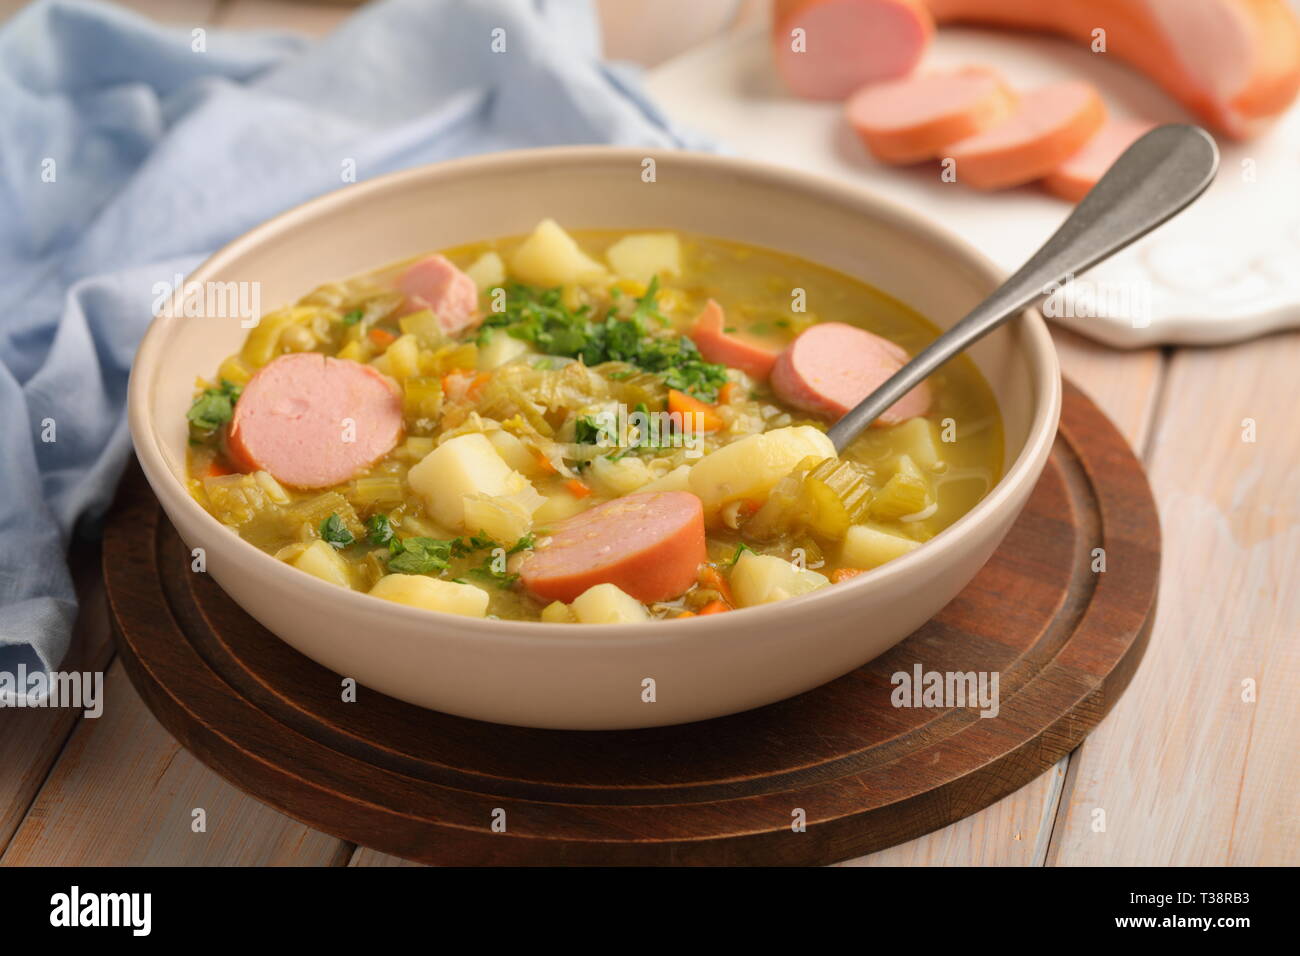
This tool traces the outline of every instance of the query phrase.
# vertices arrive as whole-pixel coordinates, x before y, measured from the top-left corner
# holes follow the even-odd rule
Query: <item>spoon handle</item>
[[[1211,136],[1197,126],[1165,125],[1148,132],[1125,151],[1041,248],[984,301],[921,352],[837,422],[828,432],[838,452],[843,450],[865,427],[944,363],[1011,318],[1047,296],[1049,287],[1068,276],[1084,272],[1176,215],[1204,192],[1213,180],[1218,164],[1218,150]]]

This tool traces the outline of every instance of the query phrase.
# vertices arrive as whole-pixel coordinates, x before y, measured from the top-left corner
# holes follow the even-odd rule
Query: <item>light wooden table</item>
[[[1099,403],[1142,455],[1159,503],[1165,550],[1159,614],[1146,657],[1123,700],[1081,747],[1049,772],[997,804],[939,832],[844,865],[1294,864],[1300,861],[1300,433],[1300,333],[1283,334],[1227,348],[1114,352],[1065,331],[1054,333],[1065,373]],[[92,568],[82,568],[83,609],[68,670],[107,669],[105,715],[89,721],[68,710],[5,711],[0,723],[0,864],[207,864],[384,865],[402,862],[312,830],[246,796],[198,762],[154,720],[114,659],[100,586]],[[347,14],[345,7],[268,0],[132,0],[127,4],[166,21],[234,27],[287,27],[322,34]],[[207,832],[191,832],[193,809],[206,810]],[[1243,441],[1244,419],[1256,422],[1256,442]],[[0,0],[0,18],[20,4]]]

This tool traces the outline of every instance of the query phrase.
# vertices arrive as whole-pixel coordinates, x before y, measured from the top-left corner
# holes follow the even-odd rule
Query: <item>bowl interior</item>
[[[911,306],[941,328],[948,328],[992,288],[996,275],[964,246],[905,211],[816,178],[741,162],[689,154],[660,153],[654,159],[654,181],[645,182],[646,156],[639,151],[596,148],[505,153],[416,170],[344,189],[272,220],[221,250],[189,278],[199,283],[254,283],[262,312],[292,302],[317,285],[383,266],[424,251],[528,231],[540,218],[551,217],[572,228],[677,229],[774,248],[812,260],[864,280]],[[159,318],[142,348],[138,367],[152,370],[152,381],[143,383],[146,420],[166,464],[178,480],[185,480],[186,410],[191,400],[196,377],[210,377],[221,359],[238,349],[247,332],[238,315]],[[1035,332],[1018,321],[992,333],[970,352],[994,392],[1005,423],[1005,472],[1022,452],[1034,424],[1037,379],[1026,337]]]

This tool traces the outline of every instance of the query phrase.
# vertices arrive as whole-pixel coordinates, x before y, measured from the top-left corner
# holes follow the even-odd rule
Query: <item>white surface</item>
[[[1197,204],[1150,236],[1081,279],[1083,290],[1103,293],[1109,315],[1083,318],[1065,316],[1056,320],[1111,345],[1130,347],[1160,343],[1200,344],[1234,341],[1300,323],[1300,109],[1293,108],[1273,130],[1245,144],[1218,138],[1223,154],[1218,181]],[[958,183],[941,183],[938,163],[906,168],[887,167],[871,159],[843,120],[840,104],[797,100],[785,91],[772,68],[766,28],[760,25],[699,46],[653,70],[646,79],[650,93],[676,119],[708,133],[743,156],[797,167],[870,189],[942,223],[976,245],[1009,273],[1054,231],[1072,207],[1032,186],[985,195]],[[1087,78],[1099,88],[1112,115],[1141,117],[1155,122],[1188,122],[1189,115],[1145,77],[1123,64],[1064,40],[1014,33],[944,27],[920,69],[967,64],[996,65],[1018,89],[1065,78]]]

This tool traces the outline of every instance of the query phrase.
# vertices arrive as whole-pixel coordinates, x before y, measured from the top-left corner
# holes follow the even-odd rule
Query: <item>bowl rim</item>
[[[770,604],[692,620],[688,625],[669,620],[647,622],[632,628],[624,624],[591,625],[464,617],[405,606],[325,582],[288,565],[243,539],[197,503],[167,465],[149,402],[170,333],[183,316],[183,309],[153,317],[132,362],[128,388],[128,420],[136,455],[151,486],[169,516],[175,509],[231,539],[272,589],[303,590],[306,597],[349,605],[359,614],[393,615],[412,624],[437,624],[438,636],[480,640],[486,635],[512,646],[536,646],[540,637],[555,647],[588,648],[611,646],[634,648],[708,638],[732,629],[739,613],[745,626],[761,611],[768,625],[807,623],[811,617],[864,599],[871,590],[883,588],[971,536],[1038,474],[1054,443],[1062,398],[1059,362],[1046,322],[1033,307],[1020,316],[1035,406],[1024,447],[991,490],[972,509],[919,548],[841,584]],[[945,227],[871,191],[819,175],[739,157],[661,148],[597,146],[560,146],[501,151],[423,165],[348,185],[298,204],[256,226],[219,248],[185,277],[185,284],[206,281],[230,262],[290,226],[376,195],[405,189],[409,184],[431,178],[453,179],[467,172],[483,175],[541,162],[557,168],[660,157],[746,178],[761,185],[808,194],[846,206],[891,227],[902,229],[996,284],[1005,276],[984,254]]]

